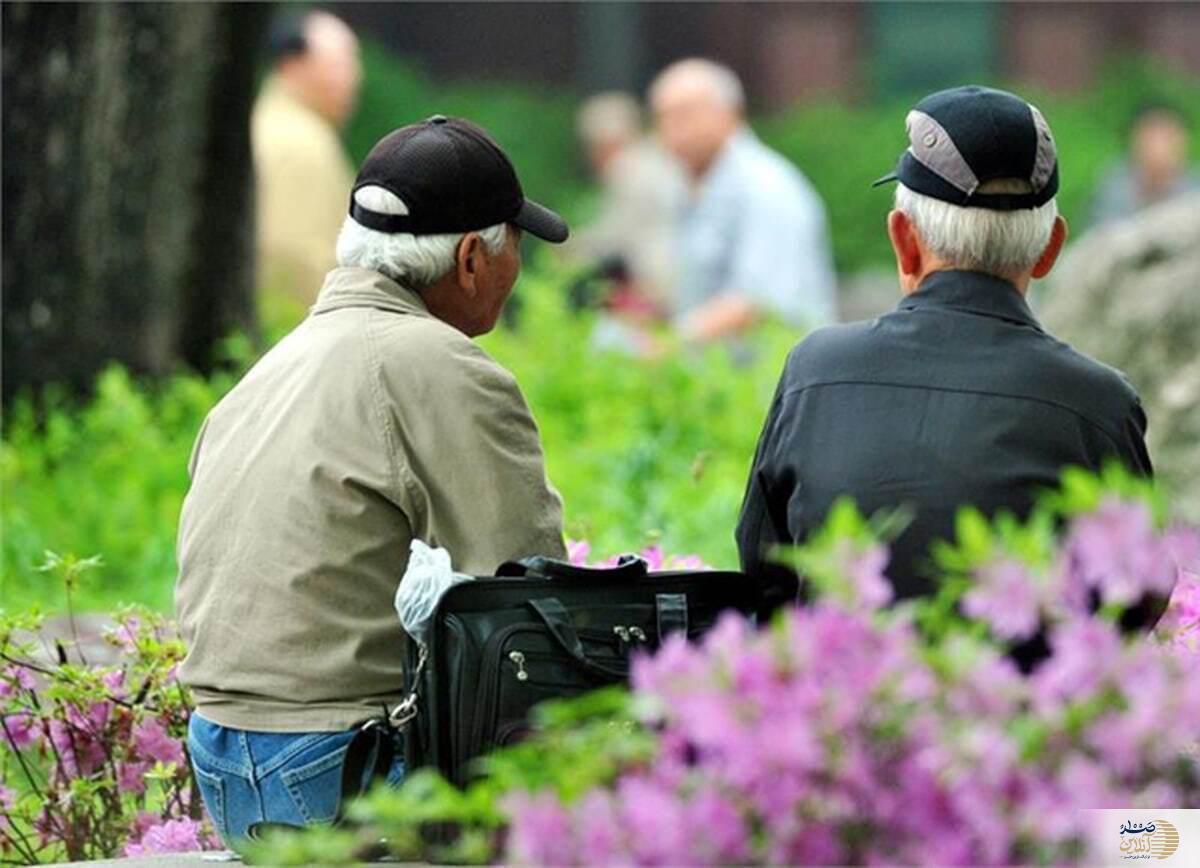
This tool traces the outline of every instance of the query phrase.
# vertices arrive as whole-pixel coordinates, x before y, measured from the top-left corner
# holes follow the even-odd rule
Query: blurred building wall
[[[446,79],[522,79],[589,92],[607,88],[642,90],[660,67],[682,56],[705,55],[729,63],[742,74],[756,108],[772,108],[825,95],[858,101],[920,90],[924,79],[939,82],[981,74],[1008,77],[1058,91],[1076,90],[1092,83],[1107,58],[1122,52],[1148,53],[1167,64],[1200,76],[1200,3],[1138,2],[1084,4],[1067,2],[941,3],[418,3],[397,4],[341,3],[336,12],[365,34],[422,63],[436,77]]]

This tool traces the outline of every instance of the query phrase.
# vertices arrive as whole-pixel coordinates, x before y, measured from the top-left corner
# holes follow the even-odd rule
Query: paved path
[[[163,854],[140,857],[82,862],[56,863],[65,866],[87,866],[93,868],[100,866],[120,866],[120,868],[219,868],[223,865],[241,866],[241,859],[231,851],[210,851],[185,853]]]

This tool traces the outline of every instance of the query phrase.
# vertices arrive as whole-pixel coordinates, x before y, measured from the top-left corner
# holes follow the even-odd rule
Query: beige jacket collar
[[[328,273],[316,302],[310,311],[314,315],[349,307],[368,307],[431,318],[431,314],[418,293],[375,271],[357,267],[338,267]]]

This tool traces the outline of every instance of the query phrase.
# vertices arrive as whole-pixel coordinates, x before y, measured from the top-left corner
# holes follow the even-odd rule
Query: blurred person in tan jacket
[[[279,21],[272,32],[271,49],[275,62],[254,106],[251,124],[253,153],[256,173],[258,286],[265,307],[281,312],[267,319],[298,319],[314,299],[326,272],[334,266],[334,249],[353,181],[353,171],[338,132],[354,110],[361,79],[358,40],[348,26],[330,13],[318,11]]]

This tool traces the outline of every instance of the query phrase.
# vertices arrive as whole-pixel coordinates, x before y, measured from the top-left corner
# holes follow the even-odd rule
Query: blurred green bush
[[[591,348],[591,319],[567,312],[561,285],[568,275],[536,256],[518,286],[523,308],[519,329],[497,331],[482,342],[519,380],[540,426],[550,477],[565,499],[568,536],[590,539],[597,558],[660,540],[669,551],[699,554],[715,566],[736,564],[733,531],[756,439],[786,353],[800,335],[777,326],[756,336],[752,363],[736,368],[725,351],[714,349],[702,354],[675,352],[656,360],[637,360]],[[29,401],[19,401],[7,416],[4,440],[0,444],[0,525],[0,606],[16,611],[36,602],[53,611],[65,606],[61,584],[36,571],[46,550],[103,556],[104,566],[91,572],[72,598],[77,609],[104,609],[136,601],[169,612],[175,573],[174,546],[179,511],[188,483],[186,466],[194,437],[207,410],[228,390],[252,357],[247,345],[239,341],[230,348],[233,370],[210,380],[184,374],[156,384],[135,382],[123,369],[112,368],[99,377],[95,399],[80,408],[53,394],[46,396],[41,427]]]

